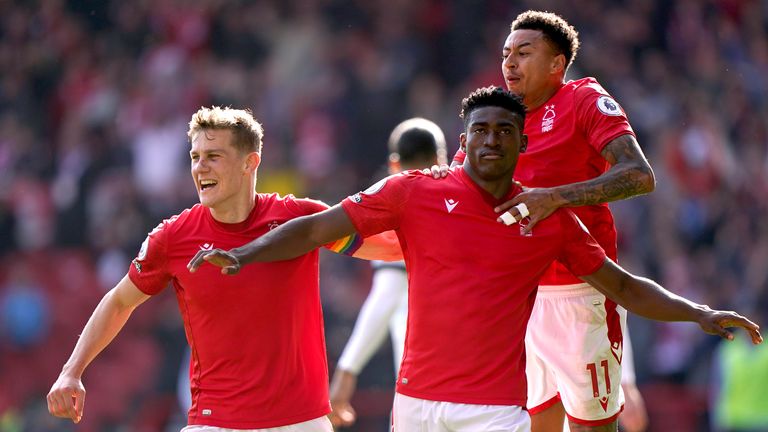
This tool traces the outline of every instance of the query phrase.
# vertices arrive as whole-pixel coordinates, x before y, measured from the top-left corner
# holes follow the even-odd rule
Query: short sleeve
[[[302,215],[308,215],[318,213],[328,209],[329,207],[327,204],[321,201],[307,198],[302,198],[300,199],[293,199],[293,204],[295,204],[297,211]]]
[[[563,246],[557,259],[561,263],[573,274],[577,276],[583,276],[592,274],[600,268],[604,262],[606,255],[604,250],[590,234],[587,229],[574,213],[567,209],[558,210],[561,223]]]
[[[147,236],[142,244],[137,256],[133,260],[129,268],[129,277],[134,284],[144,293],[150,295],[154,295],[158,293],[167,286],[172,277],[167,268],[167,253],[169,224],[167,220],[160,224],[151,232]]]
[[[609,142],[620,136],[628,134],[634,136],[634,132],[623,109],[597,82],[592,81],[575,89],[575,97],[577,121],[587,140],[599,154]]]
[[[342,207],[349,217],[359,234],[365,237],[389,230],[397,229],[410,194],[410,184],[416,174],[411,172],[393,175],[381,180],[364,191],[355,194],[341,201]]]

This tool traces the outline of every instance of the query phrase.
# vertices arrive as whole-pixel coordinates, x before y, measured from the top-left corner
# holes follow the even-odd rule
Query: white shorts
[[[493,405],[480,405],[433,401],[410,397],[395,392],[393,411],[393,432],[530,432],[530,418],[527,412],[521,406]]]
[[[526,337],[526,372],[528,383],[528,409],[532,415],[540,412],[561,400],[569,419],[576,423],[594,426],[610,423],[615,420],[623,408],[624,396],[621,386],[621,362],[623,346],[623,330],[626,325],[626,310],[609,300],[588,284],[540,287],[528,325]]]
[[[315,419],[299,423],[279,427],[256,429],[236,429],[222,428],[213,426],[195,425],[190,425],[183,428],[180,432],[333,432],[333,428],[327,416],[323,416]]]

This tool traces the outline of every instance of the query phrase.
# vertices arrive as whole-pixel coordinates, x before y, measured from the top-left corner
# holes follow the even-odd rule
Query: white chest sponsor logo
[[[556,116],[555,109],[555,104],[551,105],[545,105],[545,112],[542,118],[541,129],[542,132],[548,132],[552,130],[554,125],[554,121]]]
[[[458,201],[454,201],[453,199],[444,199],[445,205],[448,212],[449,213],[451,213],[457,205],[458,203]]]

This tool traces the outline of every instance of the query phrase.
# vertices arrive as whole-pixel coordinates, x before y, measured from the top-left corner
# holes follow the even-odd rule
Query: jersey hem
[[[316,419],[317,418],[328,415],[331,411],[329,407],[323,407],[325,408],[302,414],[285,418],[253,422],[251,421],[232,421],[208,419],[198,415],[188,417],[188,425],[209,426],[234,429],[262,429],[288,426]]]
[[[439,395],[408,390],[403,392],[399,385],[395,392],[407,396],[437,402],[445,402],[476,405],[491,405],[514,406],[520,406],[525,410],[526,404],[526,398],[497,398],[499,399],[457,395]]]

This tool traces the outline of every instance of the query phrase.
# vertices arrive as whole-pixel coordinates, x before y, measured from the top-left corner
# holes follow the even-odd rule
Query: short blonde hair
[[[233,137],[233,144],[235,148],[245,153],[256,152],[261,154],[263,133],[263,127],[253,116],[250,110],[235,109],[228,107],[223,107],[214,106],[212,107],[201,107],[192,117],[189,123],[189,128],[187,135],[190,141],[201,131],[207,129],[227,129],[232,131]]]

